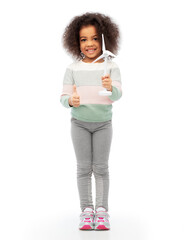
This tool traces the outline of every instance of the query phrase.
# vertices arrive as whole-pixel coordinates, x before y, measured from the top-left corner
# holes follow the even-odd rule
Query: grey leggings
[[[71,118],[71,135],[76,157],[77,161],[77,182],[79,194],[80,201],[80,205],[82,212],[86,207],[90,207],[94,209],[92,198],[92,184],[91,177],[93,172],[95,178],[96,194],[96,203],[95,210],[99,207],[104,207],[108,212],[108,205],[109,183],[109,177],[108,162],[113,130],[112,127],[112,120],[107,121],[103,122],[85,122],[78,120],[74,118]]]

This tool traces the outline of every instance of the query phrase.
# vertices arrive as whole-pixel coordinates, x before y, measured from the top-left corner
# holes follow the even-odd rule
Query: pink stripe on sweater
[[[80,96],[80,103],[83,104],[103,104],[107,105],[112,104],[113,100],[112,102],[107,96],[101,96],[99,95],[99,91],[103,90],[103,87],[99,86],[81,86],[77,88],[77,92]]]
[[[73,93],[73,85],[63,85],[63,91],[61,95],[61,96],[66,95],[72,95]]]
[[[112,99],[111,101],[107,96],[101,96],[99,95],[99,91],[103,90],[103,87],[101,86],[80,86],[78,87],[77,88],[77,92],[80,97],[80,104],[102,104],[109,105],[113,103]],[[70,95],[70,97],[73,93],[73,85],[64,85],[63,87],[63,91],[61,95],[61,96],[66,95]],[[114,81],[113,80],[112,85],[116,87],[121,91],[121,83],[118,81]]]

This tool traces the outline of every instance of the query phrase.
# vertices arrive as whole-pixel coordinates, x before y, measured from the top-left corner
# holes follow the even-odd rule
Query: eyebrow
[[[88,38],[85,36],[80,36],[80,38]],[[94,36],[90,36],[92,37],[99,36],[97,35],[92,35]]]

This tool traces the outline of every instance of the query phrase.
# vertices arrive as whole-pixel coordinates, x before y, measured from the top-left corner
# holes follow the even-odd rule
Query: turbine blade
[[[111,56],[116,57],[116,55],[115,55],[111,52],[107,50],[107,54]]]
[[[103,53],[102,55],[97,58],[97,59],[92,62],[93,63],[103,58],[104,58]]]
[[[105,45],[104,36],[104,35],[102,33],[102,49],[104,53],[106,49]]]

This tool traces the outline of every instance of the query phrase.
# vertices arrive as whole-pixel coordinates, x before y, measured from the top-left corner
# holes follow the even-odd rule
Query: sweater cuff
[[[60,101],[63,106],[67,108],[71,108],[71,106],[70,106],[68,101],[70,97],[69,95],[63,95],[62,97],[61,95]]]
[[[108,96],[110,100],[115,101],[119,99],[122,95],[122,93],[117,87],[113,86],[112,87],[112,95],[110,96]]]

